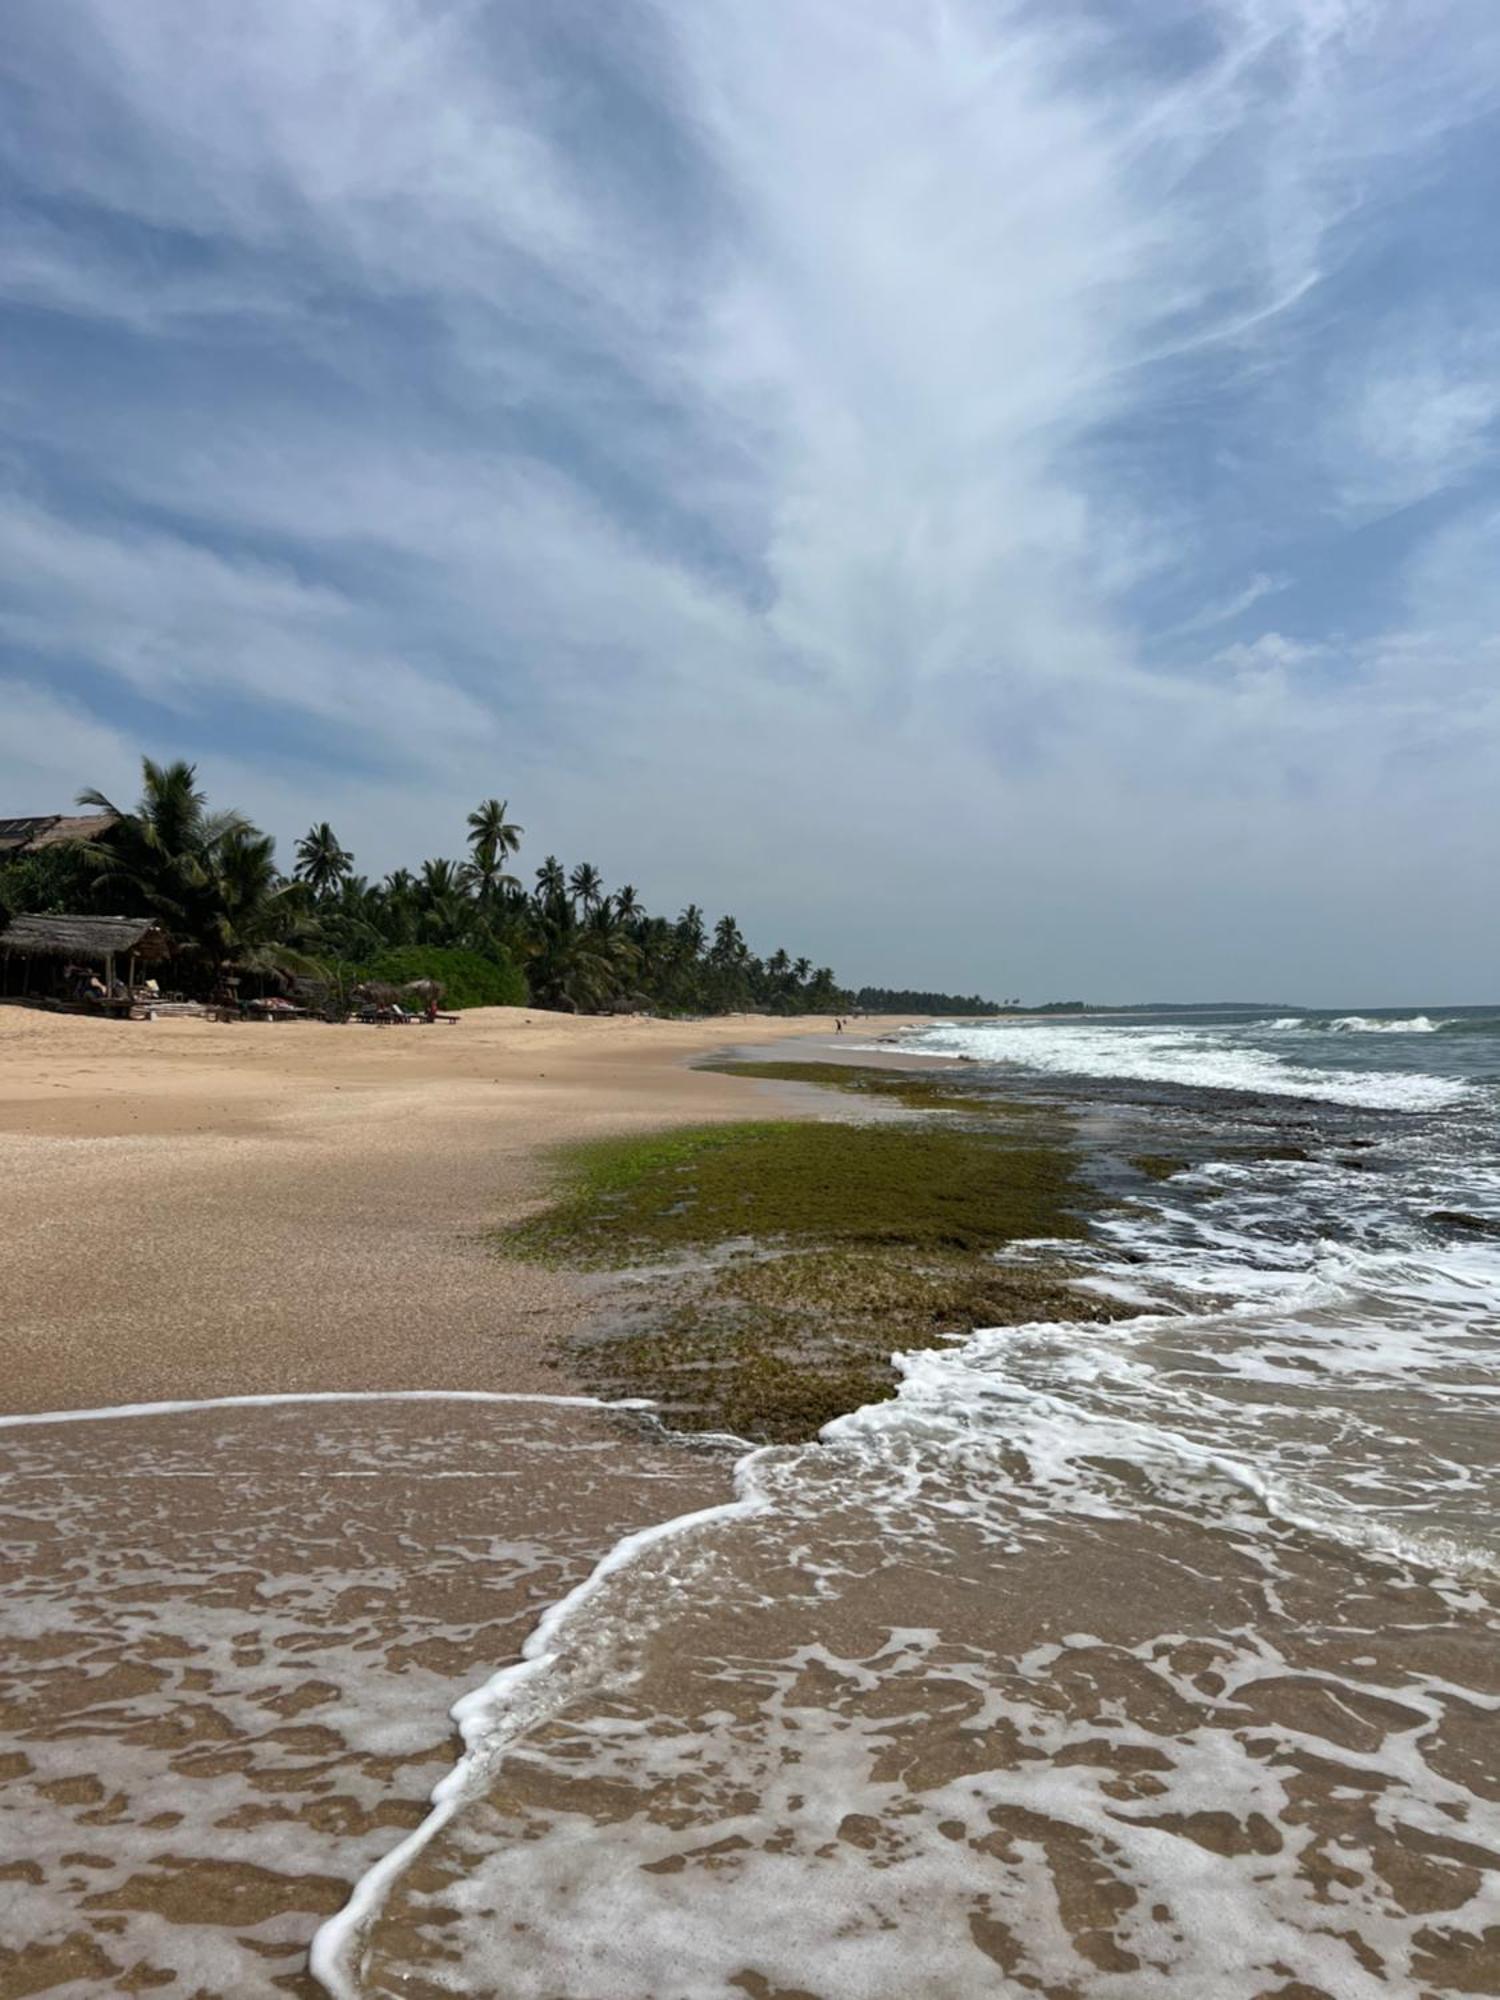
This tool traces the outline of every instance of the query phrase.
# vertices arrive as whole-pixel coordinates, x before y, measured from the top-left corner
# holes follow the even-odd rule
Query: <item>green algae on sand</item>
[[[556,1206],[518,1230],[511,1241],[584,1264],[628,1264],[743,1237],[766,1241],[889,1244],[914,1249],[988,1250],[1027,1236],[1082,1236],[1086,1227],[1073,1209],[1080,1195],[1069,1154],[1058,1145],[1016,1145],[1000,1134],[925,1125],[761,1121],[586,1143],[562,1154],[567,1184]]]
[[[947,1110],[1009,1120],[1046,1117],[1047,1113],[1036,1106],[1000,1100],[952,1089],[952,1073],[904,1070],[874,1065],[784,1060],[722,1060],[701,1065],[712,1072],[771,1082],[789,1082],[833,1088],[855,1096],[899,1104],[915,1110]]]
[[[1082,1237],[1088,1234],[1073,1155],[1055,1136],[933,1123],[758,1121],[599,1141],[566,1149],[557,1199],[543,1214],[505,1234],[508,1250],[588,1269],[634,1273],[634,1281],[605,1288],[596,1321],[568,1343],[567,1363],[596,1393],[651,1396],[675,1426],[783,1442],[808,1438],[839,1413],[895,1393],[892,1352],[941,1343],[978,1325],[1110,1315],[1111,1306],[1068,1287],[1066,1270],[997,1265],[992,1253],[1017,1239]]]

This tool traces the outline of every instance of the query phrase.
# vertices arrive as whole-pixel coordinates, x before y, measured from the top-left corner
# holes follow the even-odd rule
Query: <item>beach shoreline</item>
[[[798,1044],[815,1050],[831,1021],[734,1015],[690,1022],[551,1014],[537,1009],[474,1009],[455,1026],[401,1029],[167,1021],[125,1025],[7,1007],[0,1010],[0,1171],[7,1189],[6,1410],[19,1412],[264,1393],[430,1388],[567,1391],[547,1352],[578,1313],[579,1293],[566,1273],[500,1258],[486,1234],[527,1214],[546,1194],[550,1149],[586,1137],[759,1115],[771,1103],[786,1118],[837,1115],[810,1096],[689,1066],[727,1047]],[[902,1017],[860,1022],[858,1041],[914,1023]]]
[[[0,1927],[0,2000],[81,1981],[84,1991],[321,1992],[304,1967],[309,1938],[371,1864],[417,1822],[459,1750],[448,1708],[515,1658],[538,1617],[630,1533],[730,1497],[734,1450],[696,1448],[578,1391],[555,1357],[587,1306],[580,1274],[502,1255],[494,1234],[546,1202],[554,1148],[588,1138],[745,1119],[837,1117],[826,1095],[689,1066],[743,1043],[821,1050],[818,1020],[578,1018],[531,1010],[474,1010],[452,1027],[391,1030],[179,1020],[131,1025],[0,1008],[0,1162],[8,1192],[3,1441],[11,1492],[6,1671],[0,1681],[9,1850],[34,1857],[3,1874],[12,1910]]]
[[[1360,1072],[1360,1105],[1145,1083],[1027,1083],[1000,1037],[977,1070],[920,1064],[871,1021],[831,1038],[813,1022],[576,1020],[530,1012],[427,1031],[98,1023],[0,1014],[0,1151],[14,1195],[9,1338],[8,1509],[4,1775],[0,2000],[46,1991],[319,1996],[430,1990],[661,2000],[688,1951],[702,1991],[843,1990],[846,1949],[878,1951],[890,1990],[966,1994],[1012,1976],[1084,1991],[1096,1973],[1143,1976],[1142,1991],[1353,1990],[1365,1973],[1427,1992],[1494,1955],[1479,1924],[1492,1867],[1493,1564],[1467,1541],[1467,1496],[1443,1500],[1477,1333],[1472,1242],[1444,1252],[1419,1217],[1396,1224],[1387,1185],[1408,1151],[1419,1206],[1456,1137],[1444,1119],[1399,1121],[1387,1075]],[[872,1334],[901,1347],[900,1383],[844,1396],[815,1445],[743,1443],[814,1432],[718,1417],[693,1440],[647,1336],[608,1326],[612,1366],[586,1368],[590,1283],[657,1288],[677,1248],[705,1252],[699,1352],[663,1330],[698,1399],[738,1337],[762,1420],[781,1406],[757,1312],[804,1375],[868,1294]],[[979,1305],[921,1327],[893,1312],[1010,1219],[972,1157],[988,1123],[1041,1205],[995,1282],[1050,1283],[1075,1208],[1089,1296],[1014,1315]],[[1365,1380],[1399,1342],[1406,1454],[1371,1430],[1367,1465],[1322,1363]],[[1191,1904],[1207,1869],[1236,1921],[1196,1925]],[[860,1176],[929,1140],[944,1171]],[[783,1254],[797,1296],[743,1238],[747,1223]],[[1327,1932],[1326,1880],[1336,1864],[1347,1948]],[[1329,1432],[1352,1459],[1344,1489],[1326,1492]],[[1437,1281],[1411,1303],[1412,1258]]]

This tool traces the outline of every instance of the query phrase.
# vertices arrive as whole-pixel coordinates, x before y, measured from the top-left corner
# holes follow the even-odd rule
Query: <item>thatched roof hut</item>
[[[57,957],[88,962],[99,962],[132,955],[151,962],[168,956],[171,948],[167,933],[151,918],[40,913],[16,916],[0,935],[0,951],[25,956]]]
[[[112,813],[96,813],[88,815],[56,814],[0,818],[0,856],[7,858],[21,854],[29,854],[49,847],[96,840],[118,823],[118,816]]]
[[[36,985],[37,996],[71,999],[69,973],[76,966],[102,966],[104,985],[113,994],[118,964],[128,987],[134,989],[136,962],[155,963],[169,956],[173,947],[167,932],[151,917],[88,916],[58,913],[33,913],[16,916],[0,934],[0,989],[11,995],[11,961],[20,961],[20,998],[31,997],[35,963],[42,962]],[[110,1003],[128,1006],[129,993]]]

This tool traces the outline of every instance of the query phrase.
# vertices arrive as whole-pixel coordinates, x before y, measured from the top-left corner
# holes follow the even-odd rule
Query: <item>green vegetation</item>
[[[1016,1146],[994,1133],[921,1125],[867,1125],[778,1121],[712,1127],[591,1143],[565,1155],[571,1185],[548,1215],[522,1229],[536,1246],[565,1245],[570,1262],[622,1264],[742,1237],[800,1243],[897,1244],[909,1250],[989,1250],[1020,1236],[1085,1234],[1084,1224],[1068,1211],[1078,1194],[1068,1153],[1056,1146]]]
[[[27,913],[79,913],[94,909],[95,871],[89,864],[87,848],[82,843],[48,847],[0,865],[0,924],[8,923],[12,916]]]
[[[703,1064],[715,1072],[769,1081],[792,1082],[840,1089],[853,1095],[891,1101],[916,1109],[951,1110],[985,1116],[1036,1117],[1038,1108],[957,1092],[948,1087],[949,1079],[944,1072],[883,1069],[875,1066],[824,1062],[799,1062],[794,1060],[730,1061]]]
[[[1163,1182],[1188,1169],[1190,1162],[1183,1158],[1164,1155],[1146,1154],[1132,1157],[1130,1163],[1140,1174],[1154,1181]]]
[[[190,764],[147,761],[139,804],[125,811],[92,789],[79,800],[118,816],[113,827],[89,842],[0,864],[0,914],[63,910],[153,916],[173,936],[176,984],[208,991],[228,969],[273,981],[299,973],[341,987],[399,957],[412,976],[442,977],[438,955],[453,951],[496,967],[507,999],[573,1012],[646,1010],[677,1015],[753,1010],[784,1014],[846,1012],[852,999],[830,970],[780,948],[764,958],[754,955],[731,914],[710,925],[701,907],[692,902],[674,919],[649,913],[632,884],[610,892],[595,864],[545,858],[529,891],[510,867],[524,836],[505,799],[488,798],[467,815],[464,858],[430,857],[416,872],[398,867],[377,884],[356,872],[356,859],[325,820],[297,840],[292,875],[277,870],[273,841],[238,813],[212,810]]]
[[[1111,1307],[1067,1288],[1065,1272],[997,1266],[990,1253],[1014,1239],[1086,1235],[1071,1155],[1059,1143],[1018,1143],[1003,1132],[944,1125],[767,1121],[596,1142],[566,1151],[557,1199],[544,1214],[503,1234],[502,1247],[517,1253],[610,1272],[654,1266],[651,1285],[611,1288],[596,1325],[569,1345],[568,1363],[599,1394],[651,1394],[679,1426],[774,1440],[805,1439],[844,1410],[894,1394],[891,1352],[934,1345],[974,1327],[1045,1317],[1104,1317]]]
[[[408,946],[389,951],[356,970],[356,980],[400,986],[420,978],[436,979],[444,988],[444,1005],[453,1010],[494,1006],[524,1006],[529,998],[524,976],[512,962],[460,948]]]
[[[116,823],[104,837],[77,851],[92,875],[92,908],[103,911],[152,915],[172,934],[185,972],[197,967],[210,981],[221,966],[271,976],[318,970],[305,947],[304,902],[300,886],[277,873],[273,841],[234,811],[210,811],[205,794],[196,787],[194,767],[180,762],[163,767],[145,759],[142,797],[134,811],[122,811],[97,789],[81,792],[78,802],[115,816]]]
[[[978,995],[958,996],[942,992],[865,986],[854,997],[858,1011],[880,1014],[917,1013],[936,1015],[991,1016],[1019,1007],[1019,999],[996,1003]]]

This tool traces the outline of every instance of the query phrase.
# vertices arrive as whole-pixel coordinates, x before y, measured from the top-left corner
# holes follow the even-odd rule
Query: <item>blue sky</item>
[[[498,790],[529,830],[524,860],[592,858],[669,912],[691,897],[735,912],[755,943],[832,960],[845,975],[1024,993],[1411,1001],[1500,997],[1500,475],[1500,266],[1496,245],[1500,13],[1480,0],[1044,0],[359,0],[9,1],[0,73],[0,807],[54,810],[86,782],[130,795],[139,752],[193,757],[216,798],[251,810],[284,841],[329,816],[368,873],[459,846],[467,806]]]

